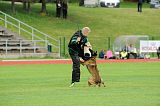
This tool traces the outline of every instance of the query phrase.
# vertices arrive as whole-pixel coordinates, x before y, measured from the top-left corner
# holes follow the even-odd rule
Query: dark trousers
[[[70,56],[72,60],[73,63],[72,70],[73,68],[72,73],[72,83],[76,82],[80,82],[80,59],[78,55],[74,55],[70,54]]]
[[[142,3],[138,3],[138,12],[142,12]]]
[[[67,10],[65,9],[63,9],[63,18],[65,18],[66,20],[67,16]]]
[[[61,14],[61,8],[57,8],[56,11],[56,17],[60,18]]]
[[[134,57],[135,60],[137,58],[137,54],[132,52],[131,52],[127,54],[127,59],[130,59],[130,55],[131,53]]]

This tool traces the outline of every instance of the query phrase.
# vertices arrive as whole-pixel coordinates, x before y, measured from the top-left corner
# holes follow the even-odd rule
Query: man
[[[63,18],[67,19],[67,12],[68,6],[67,1],[63,1],[62,8],[63,14]]]
[[[57,0],[56,7],[56,17],[59,18],[61,17],[61,11],[62,7],[61,2],[60,0]]]
[[[138,0],[138,12],[142,12],[142,6],[143,0]]]
[[[91,32],[89,27],[84,27],[83,29],[76,32],[75,33],[71,38],[69,43],[68,45],[69,49],[69,53],[73,63],[73,67],[71,68],[73,68],[72,73],[72,81],[70,87],[74,86],[75,82],[80,82],[80,57],[82,57],[83,47],[88,41],[87,37],[90,32]]]
[[[120,58],[123,59],[127,59],[127,53],[124,49],[120,54]]]
[[[130,57],[130,54],[134,56],[134,59],[138,58],[137,57],[137,53],[136,48],[132,45],[134,44],[130,44],[130,46],[128,46],[128,52],[127,59],[131,58]]]
[[[79,2],[79,6],[84,6],[84,0],[80,0]]]
[[[99,54],[99,58],[101,59],[105,59],[104,58],[105,53],[104,50],[101,50]]]

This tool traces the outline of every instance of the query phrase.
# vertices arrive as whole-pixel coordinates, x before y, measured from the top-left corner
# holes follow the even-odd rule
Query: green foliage
[[[75,87],[71,88],[68,87],[70,83],[71,77],[71,68],[72,68],[71,64],[59,64],[37,65],[26,65],[4,66],[0,66],[0,105],[3,106],[158,106],[160,103],[159,99],[160,91],[160,79],[159,62],[155,62],[151,63],[117,63],[101,64],[97,64],[100,71],[100,74],[105,81],[106,87],[87,87],[87,81],[90,76],[89,72],[87,70],[85,66],[81,66],[81,83],[76,83]]]

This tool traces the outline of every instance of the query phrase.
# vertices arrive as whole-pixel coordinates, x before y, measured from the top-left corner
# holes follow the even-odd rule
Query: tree
[[[14,14],[16,13],[15,5],[15,1],[13,0],[11,2],[11,9]]]
[[[26,1],[27,0],[23,0],[23,9],[26,10],[27,10]]]
[[[45,13],[47,13],[46,6],[46,0],[42,0],[42,4],[41,13],[47,14]]]
[[[30,0],[27,0],[28,5],[27,8],[28,13],[30,13],[31,8],[30,4]]]
[[[31,10],[31,2],[33,2],[33,0],[23,0],[23,9],[27,11],[29,14]]]

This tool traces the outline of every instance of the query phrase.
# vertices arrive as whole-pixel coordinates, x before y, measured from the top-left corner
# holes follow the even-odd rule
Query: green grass
[[[137,8],[137,2],[129,2],[125,1],[127,2],[121,2],[121,8]],[[142,7],[145,8],[149,8],[150,6],[151,5],[147,3],[143,3]]]
[[[99,87],[101,88],[93,87],[87,87],[87,80],[90,76],[86,68],[86,67],[81,66],[81,82],[76,84],[76,86],[72,88],[68,87],[70,83],[71,73],[71,64],[59,64],[37,65],[28,65],[6,66],[0,66],[0,106],[160,106],[160,79],[159,62],[153,62],[151,63],[118,63],[98,64],[99,70],[100,70],[100,74],[104,80],[107,87]]]
[[[145,35],[154,36],[156,40],[160,38],[155,36],[160,36],[160,29],[159,31],[160,23],[159,19],[160,15],[160,10],[158,9],[153,9],[149,8],[149,4],[144,4],[143,7],[143,12],[138,14],[137,9],[137,3],[123,2],[122,3],[120,8],[92,8],[80,7],[79,8],[78,3],[73,3],[69,4],[68,16],[67,20],[63,19],[59,19],[55,18],[55,4],[47,4],[47,15],[45,16],[40,15],[41,5],[42,4],[32,4],[31,9],[32,7],[32,12],[29,14],[22,9],[22,5],[18,4],[16,8],[17,10],[16,15],[11,12],[10,8],[10,4],[2,2],[0,4],[0,10],[1,10],[26,23],[34,27],[47,34],[52,36],[57,39],[61,37],[66,37],[66,44],[67,44],[69,40],[72,35],[77,29],[77,22],[82,29],[85,25],[90,27],[92,31],[89,36],[89,39],[95,50],[99,51],[103,49],[108,49],[108,38],[106,37],[111,37],[111,47],[109,48],[112,48],[113,42],[116,37],[123,35]],[[67,50],[67,46],[66,45],[66,50]]]

